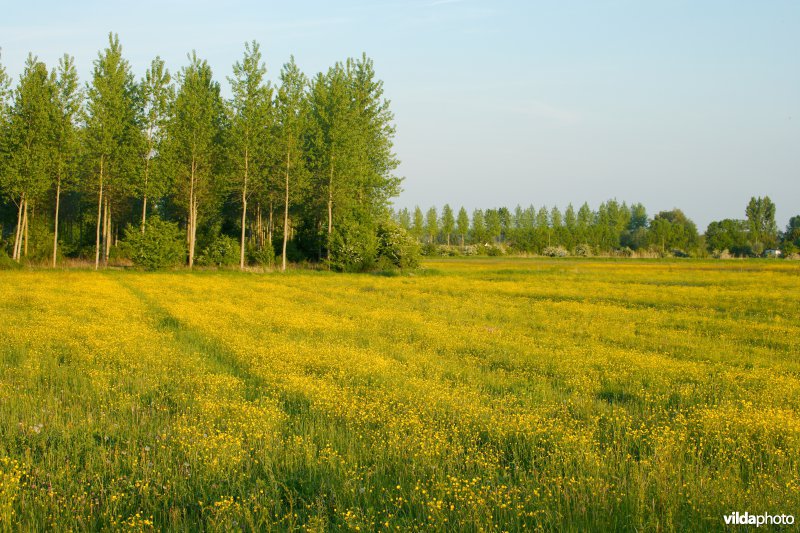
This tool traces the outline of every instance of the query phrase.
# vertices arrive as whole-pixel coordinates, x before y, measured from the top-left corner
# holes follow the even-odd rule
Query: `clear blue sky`
[[[398,130],[396,146],[406,181],[398,206],[450,204],[467,208],[524,205],[596,204],[608,198],[643,202],[651,213],[680,206],[702,230],[711,219],[741,217],[751,195],[769,195],[777,204],[779,226],[800,211],[800,1],[607,0],[575,1],[446,0],[301,2],[180,0],[176,1],[9,1],[4,2],[0,24],[2,59],[16,79],[29,50],[51,64],[65,51],[75,55],[84,81],[108,31],[117,31],[138,77],[155,54],[164,57],[173,71],[180,67],[191,48],[209,60],[221,82],[241,54],[244,40],[257,39],[262,45],[272,77],[291,53],[310,75],[341,59],[365,52],[374,59],[395,113]]]

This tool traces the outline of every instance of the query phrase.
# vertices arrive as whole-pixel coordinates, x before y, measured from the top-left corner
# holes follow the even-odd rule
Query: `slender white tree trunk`
[[[142,214],[141,231],[143,235],[145,231],[147,209],[147,191],[149,176],[149,166],[150,160],[149,155],[152,150],[152,146],[145,161],[144,177],[143,198]]]
[[[103,241],[104,247],[104,265],[108,267],[109,258],[110,254],[111,238],[111,216],[110,201],[108,195],[106,195],[105,200],[105,228]]]
[[[328,212],[328,221],[327,250],[326,252],[328,261],[330,260],[331,254],[331,245],[333,226],[332,214],[333,196],[333,190],[332,190],[334,170],[333,163],[333,156],[331,160],[329,179],[327,208]]]
[[[57,184],[55,208],[54,225],[53,253],[52,260],[52,267],[55,268],[57,264],[58,233],[59,229],[59,212],[60,202],[61,182],[61,178],[60,173],[57,179]]]
[[[103,194],[103,165],[104,161],[101,156],[100,165],[99,187],[96,232],[96,242],[95,265],[95,270],[99,270],[100,250],[101,226],[102,216]]]
[[[23,235],[24,241],[23,256],[27,258],[28,248],[28,228],[29,224],[28,209],[28,201],[26,197],[24,204],[23,219]]]
[[[195,227],[195,173],[196,165],[193,158],[191,165],[190,188],[189,210],[188,233],[188,240],[189,254],[188,263],[189,269],[193,267],[194,260],[195,232],[194,225]]]
[[[246,228],[247,196],[248,174],[248,150],[245,148],[245,163],[243,184],[242,193],[242,210],[241,233],[240,262],[240,269],[244,271],[245,263],[245,244]]]
[[[288,218],[289,208],[289,194],[290,150],[287,150],[287,157],[285,179],[285,194],[284,198],[285,202],[284,217],[284,230],[283,235],[282,258],[282,271],[286,271],[287,261],[286,253],[287,251],[287,246],[289,234],[288,230],[289,222]]]
[[[12,259],[18,261],[20,260],[20,256],[22,233],[23,228],[22,227],[23,214],[25,198],[25,194],[24,193],[20,195],[20,200],[18,208],[18,218],[17,225],[15,233],[15,237],[14,246],[12,254]]]
[[[271,247],[273,243],[273,234],[274,222],[273,218],[274,208],[273,200],[270,198],[270,206],[268,224],[268,242]]]

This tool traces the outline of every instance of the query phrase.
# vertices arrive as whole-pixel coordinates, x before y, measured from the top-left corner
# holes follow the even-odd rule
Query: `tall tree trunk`
[[[245,248],[246,226],[247,198],[248,172],[248,150],[245,148],[245,163],[243,184],[242,193],[242,210],[241,233],[240,262],[240,269],[244,271],[245,263]]]
[[[24,241],[23,256],[27,258],[28,250],[28,229],[29,225],[28,206],[28,202],[27,197],[24,203],[23,220],[23,235]]]
[[[143,197],[142,218],[141,229],[142,235],[145,231],[146,220],[147,204],[147,197],[146,192]]]
[[[57,264],[58,233],[59,229],[59,211],[60,203],[61,181],[61,177],[60,172],[57,178],[56,202],[55,203],[54,229],[53,250],[52,263],[52,267],[55,268]]]
[[[326,253],[328,261],[330,261],[331,253],[331,243],[333,226],[332,215],[333,196],[332,189],[334,171],[333,162],[333,156],[331,160],[328,189],[328,200],[327,204],[328,216],[327,248]]]
[[[147,191],[149,175],[149,166],[150,160],[148,151],[148,156],[145,161],[144,177],[143,200],[142,212],[141,231],[143,235],[145,231],[147,208]],[[152,151],[152,147],[150,150]]]
[[[273,201],[271,198],[270,201],[269,215],[268,224],[268,242],[271,247],[273,243],[273,233],[274,223],[273,218],[274,206]]]
[[[288,227],[289,223],[288,219],[289,207],[289,194],[290,150],[287,150],[287,158],[285,178],[285,194],[284,198],[285,202],[284,217],[284,230],[283,235],[282,258],[282,271],[286,271],[287,259],[286,255],[288,239]]]
[[[191,165],[190,186],[190,190],[188,222],[188,240],[189,254],[188,263],[189,269],[193,267],[194,260],[195,234],[194,228],[195,222],[195,176],[196,164],[193,158]]]
[[[261,206],[259,201],[257,204],[256,229],[256,235],[257,233],[256,244],[259,250],[263,249],[264,243],[263,227],[263,223]]]
[[[105,200],[105,220],[103,244],[104,244],[104,251],[103,255],[104,260],[104,264],[107,268],[108,265],[110,252],[111,238],[111,218],[110,201],[108,195],[106,195]]]
[[[100,163],[99,190],[98,199],[97,224],[96,225],[96,237],[95,270],[99,269],[100,251],[101,225],[102,216],[103,194],[103,168],[104,160],[101,156]]]
[[[22,221],[25,198],[25,194],[23,192],[20,196],[20,200],[18,208],[18,217],[13,251],[12,254],[12,259],[18,261],[20,260],[20,256],[22,233]]]

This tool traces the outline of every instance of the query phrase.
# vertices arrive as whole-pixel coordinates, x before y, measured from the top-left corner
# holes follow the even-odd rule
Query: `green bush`
[[[486,244],[485,247],[486,254],[491,257],[501,256],[505,255],[505,250],[501,247],[497,245],[493,244]]]
[[[589,244],[580,244],[576,246],[575,251],[575,255],[579,257],[591,257],[593,254],[592,248]]]
[[[130,225],[126,227],[122,244],[123,251],[136,266],[151,270],[179,265],[185,261],[187,256],[185,234],[176,223],[161,220],[158,216],[153,216],[148,219],[144,233],[140,227]]]
[[[565,257],[568,255],[568,251],[564,247],[560,246],[548,246],[542,251],[542,255],[549,257]]]
[[[407,231],[397,224],[391,221],[381,222],[377,228],[378,248],[378,261],[383,270],[387,266],[393,268],[408,269],[419,267],[420,253],[419,246],[416,240]]]
[[[226,235],[217,235],[201,252],[197,258],[198,265],[209,266],[226,266],[238,264],[240,259],[240,246],[238,241]]]
[[[264,247],[259,249],[257,246],[249,246],[246,254],[248,262],[263,266],[271,267],[275,264],[276,256],[273,246],[267,242]]]
[[[333,270],[349,272],[361,272],[371,270],[375,265],[377,257],[377,249],[378,245],[375,233],[368,227],[352,223],[350,224],[341,224],[334,231],[332,235],[329,265]]]
[[[19,269],[23,266],[9,257],[6,251],[0,248],[0,270],[8,270]]]

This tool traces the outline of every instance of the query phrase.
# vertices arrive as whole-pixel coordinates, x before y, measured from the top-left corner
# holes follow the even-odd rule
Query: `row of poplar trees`
[[[240,241],[240,267],[245,267],[247,247],[271,247],[281,255],[281,266],[285,270],[289,245],[310,259],[329,259],[337,230],[355,225],[369,228],[388,215],[389,199],[398,194],[400,181],[393,173],[398,163],[392,147],[394,133],[393,118],[371,60],[364,56],[338,63],[308,80],[292,58],[281,69],[277,85],[269,82],[258,43],[246,43],[243,58],[232,66],[230,99],[225,99],[208,63],[191,53],[187,64],[173,77],[160,58],[154,59],[144,76],[137,82],[116,35],[110,33],[108,46],[97,55],[90,83],[80,85],[73,58],[65,54],[53,71],[31,54],[13,91],[9,78],[0,64],[0,188],[6,208],[15,207],[16,221],[10,253],[16,261],[27,255],[29,225],[35,213],[47,219],[52,229],[52,264],[59,258],[59,219],[63,195],[79,207],[78,224],[85,226],[90,205],[93,212],[93,265],[107,264],[121,226],[138,225],[144,233],[150,215],[174,219],[185,225],[188,264],[191,268],[197,255],[198,230],[235,232]]]

